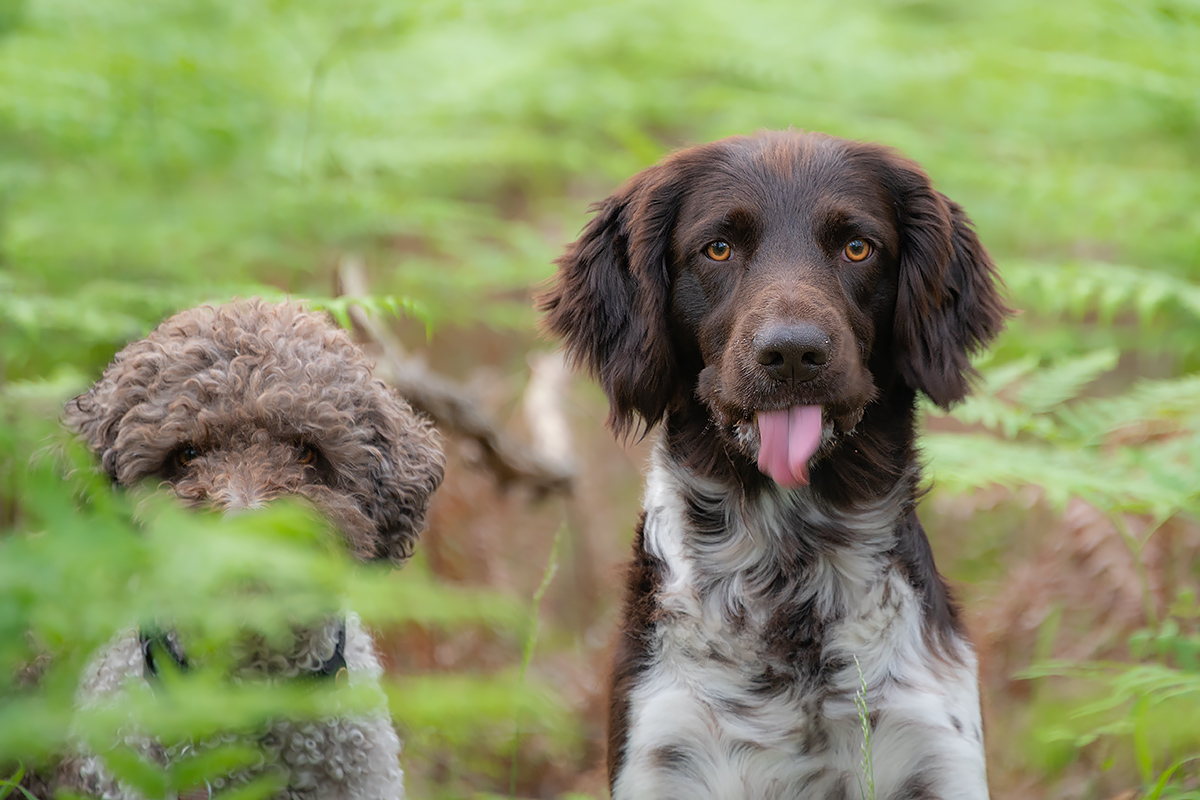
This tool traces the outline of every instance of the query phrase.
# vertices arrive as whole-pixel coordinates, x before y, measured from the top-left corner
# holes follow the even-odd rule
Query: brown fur
[[[618,638],[613,672],[610,679],[608,728],[610,741],[624,741],[629,723],[629,708],[626,700],[644,667],[649,643],[646,637],[653,627],[657,610],[653,599],[660,588],[662,567],[658,559],[647,553],[642,545],[645,517],[643,512],[636,528],[635,559],[629,569],[626,580],[626,622]],[[621,752],[619,747],[608,746],[606,756],[609,777],[615,775],[620,766]]]
[[[772,132],[687,148],[634,176],[596,207],[596,215],[561,258],[554,284],[537,299],[549,332],[563,338],[569,356],[595,374],[611,402],[609,425],[618,436],[663,424],[664,449],[681,474],[716,482],[722,491],[712,498],[689,496],[689,536],[709,543],[727,535],[729,515],[745,512],[772,484],[757,468],[758,434],[747,435],[757,412],[820,404],[834,432],[811,460],[811,497],[824,508],[849,510],[902,489],[892,557],[923,601],[926,635],[935,645],[941,633],[961,634],[959,619],[914,512],[920,476],[914,441],[916,393],[946,408],[966,396],[973,373],[968,357],[996,337],[1009,311],[1002,302],[995,268],[960,207],[935,190],[920,167],[886,147],[797,132]],[[628,697],[643,672],[656,623],[658,574],[653,556],[644,550],[640,524],[613,682],[609,751],[610,781],[620,771],[629,720]],[[803,379],[782,379],[756,357],[756,342],[771,330],[789,326],[817,332],[828,356]],[[803,607],[781,608],[768,632],[771,647],[812,679],[819,673],[824,625]],[[816,549],[846,545],[844,532],[798,516],[788,522],[790,561],[761,565],[764,585],[793,586]],[[842,249],[858,238],[871,242],[871,255],[856,263]],[[714,240],[729,244],[732,255],[721,262],[704,254]]]
[[[157,480],[189,505],[229,510],[260,507],[283,495],[306,498],[335,525],[356,557],[401,562],[409,556],[424,524],[428,502],[443,478],[444,457],[434,428],[372,374],[370,364],[346,333],[294,303],[272,304],[253,300],[183,311],[117,354],[94,387],[67,403],[64,422],[83,437],[115,484],[126,486]],[[264,732],[238,734],[270,756],[267,766],[283,768],[289,783],[274,796],[279,800],[314,800],[333,796],[353,800],[403,800],[398,743],[381,690],[379,707],[352,717],[305,721],[277,720]],[[376,683],[381,671],[369,632],[352,615],[296,629],[291,647],[272,651],[256,636],[237,670],[250,675],[314,676],[338,648],[351,682]],[[92,659],[81,686],[81,703],[118,695],[129,681],[152,681],[139,632],[122,632]],[[115,780],[101,757],[83,750],[66,760],[59,771],[60,786],[103,800],[140,800],[140,795]],[[171,760],[159,744],[126,730],[126,743],[148,758]],[[232,786],[252,778],[256,770],[244,770],[227,777]]]
[[[255,300],[183,311],[117,354],[96,385],[66,405],[65,423],[83,436],[110,478],[125,487],[148,479],[164,482],[186,503],[224,509],[257,507],[285,494],[306,497],[336,525],[359,558],[401,561],[408,556],[424,523],[429,499],[443,478],[444,458],[433,426],[380,381],[372,379],[370,363],[349,337],[322,317],[293,304],[273,305]],[[186,447],[194,448],[196,456],[184,466]]]

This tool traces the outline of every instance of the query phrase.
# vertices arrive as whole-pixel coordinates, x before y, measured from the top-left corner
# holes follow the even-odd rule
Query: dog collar
[[[140,644],[144,663],[144,674],[149,679],[156,679],[160,676],[156,659],[165,654],[181,672],[189,669],[188,661],[174,634],[150,628],[140,628],[139,633]],[[345,656],[346,634],[345,620],[339,620],[337,642],[334,651],[330,657],[309,674],[315,678],[338,678],[345,674],[347,667]]]

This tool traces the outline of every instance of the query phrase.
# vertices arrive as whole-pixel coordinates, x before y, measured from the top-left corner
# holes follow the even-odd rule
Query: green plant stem
[[[867,688],[864,675],[857,657],[853,656],[860,681],[860,687],[856,692],[854,700],[863,735],[863,741],[861,747],[863,757],[862,770],[862,777],[859,782],[860,794],[864,800],[876,800],[876,790],[874,781],[870,715],[866,699]],[[863,783],[865,779],[865,788]]]
[[[1157,629],[1160,623],[1156,605],[1150,585],[1149,577],[1144,558],[1144,546],[1149,539],[1161,526],[1165,520],[1160,519],[1155,521],[1144,538],[1140,540],[1130,529],[1123,513],[1115,513],[1110,516],[1117,531],[1130,551],[1134,561],[1135,570],[1140,584],[1143,604],[1147,622],[1153,629]]]
[[[523,686],[528,668],[531,662],[536,645],[538,634],[540,605],[558,569],[559,555],[565,524],[559,526],[554,535],[547,563],[540,583],[533,596],[529,627],[524,644],[518,682],[518,686]],[[514,710],[514,725],[513,748],[510,769],[510,778],[509,797],[515,797],[517,777],[519,748],[521,731],[520,724],[520,711],[519,707]]]

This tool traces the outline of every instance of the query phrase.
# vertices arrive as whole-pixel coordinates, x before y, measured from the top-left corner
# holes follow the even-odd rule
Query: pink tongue
[[[807,463],[820,444],[822,421],[821,406],[797,406],[783,410],[758,412],[757,419],[761,442],[758,463],[759,469],[784,488],[796,488],[809,482]]]

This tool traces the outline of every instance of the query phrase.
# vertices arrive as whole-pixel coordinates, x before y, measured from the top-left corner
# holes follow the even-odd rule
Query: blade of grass
[[[530,615],[529,628],[525,639],[518,681],[518,685],[523,685],[537,642],[539,622],[540,605],[558,569],[560,548],[566,526],[563,524],[557,529],[553,539],[547,563],[540,583],[534,594]],[[515,797],[521,729],[519,705],[514,714],[514,725],[513,748],[511,761],[509,794],[510,798]]]

